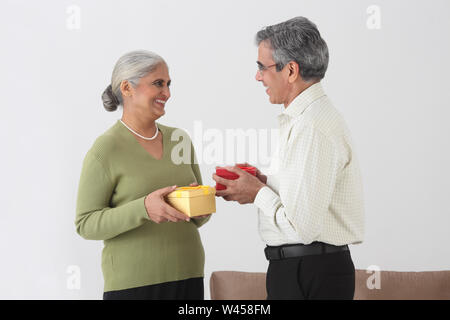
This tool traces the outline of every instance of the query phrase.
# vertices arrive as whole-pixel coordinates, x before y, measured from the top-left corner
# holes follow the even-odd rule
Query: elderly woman
[[[204,224],[210,217],[206,216],[191,219],[166,203],[163,198],[178,186],[202,184],[202,180],[192,144],[187,134],[182,135],[188,145],[190,153],[189,164],[171,160],[171,150],[178,143],[170,138],[176,129],[156,122],[165,112],[165,107],[170,95],[170,79],[167,65],[161,57],[149,51],[133,51],[122,56],[115,65],[111,83],[104,92],[102,96],[104,106],[107,111],[115,111],[119,105],[123,106],[123,117],[97,139],[85,156],[79,185],[75,225],[77,232],[85,239],[105,241],[102,256],[102,268],[104,279],[104,299],[203,299],[204,251],[197,228]]]

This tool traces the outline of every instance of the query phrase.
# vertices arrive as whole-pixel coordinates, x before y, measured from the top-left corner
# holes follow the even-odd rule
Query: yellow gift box
[[[190,187],[181,187],[177,188],[166,196],[167,202],[174,208],[190,217],[208,214],[216,212],[215,195],[215,188],[209,186],[201,185],[200,186]]]

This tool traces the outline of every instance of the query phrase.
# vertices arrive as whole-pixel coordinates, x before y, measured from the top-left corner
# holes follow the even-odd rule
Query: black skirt
[[[203,277],[198,278],[194,278],[183,280],[170,282],[133,288],[122,290],[104,292],[103,296],[103,300],[204,300],[204,290]]]

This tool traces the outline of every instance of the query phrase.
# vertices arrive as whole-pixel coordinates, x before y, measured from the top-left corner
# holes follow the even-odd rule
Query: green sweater
[[[203,276],[204,262],[204,251],[197,228],[210,218],[192,219],[188,222],[167,222],[158,224],[149,219],[144,204],[144,198],[150,193],[158,189],[173,185],[186,186],[193,182],[202,183],[199,167],[195,160],[194,148],[187,134],[178,141],[171,141],[171,136],[175,128],[157,124],[163,136],[163,157],[160,161],[152,157],[139,143],[130,131],[118,121],[97,139],[86,155],[84,160],[79,184],[75,223],[77,232],[85,239],[96,240],[104,240],[104,247],[102,253],[102,268],[104,280],[104,292],[124,289]],[[180,151],[180,146],[173,150],[182,155],[190,157],[190,163],[174,164],[171,159],[172,148],[182,140],[187,139],[190,155]]]

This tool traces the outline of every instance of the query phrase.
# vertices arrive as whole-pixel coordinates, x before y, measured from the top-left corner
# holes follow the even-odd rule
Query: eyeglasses
[[[258,71],[261,76],[263,74],[261,73],[271,67],[276,66],[277,66],[277,63],[274,64],[269,66],[265,66],[261,63],[258,61],[257,60]]]

